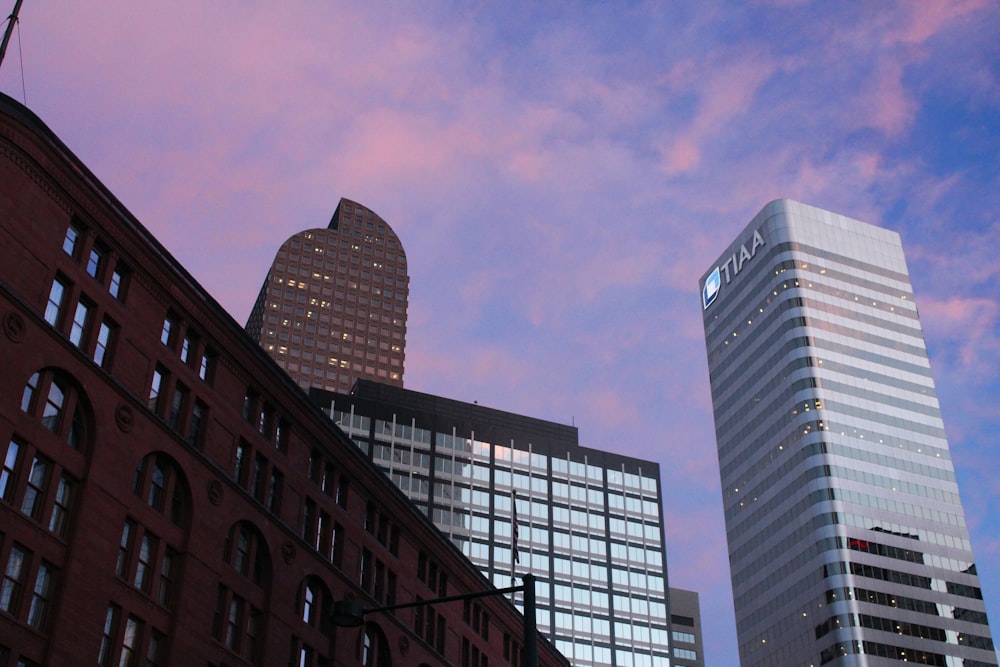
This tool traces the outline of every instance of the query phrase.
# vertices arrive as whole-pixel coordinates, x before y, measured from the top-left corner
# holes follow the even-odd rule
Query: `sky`
[[[0,73],[0,90],[31,107],[240,324],[244,323],[278,246],[296,231],[326,226],[340,196],[363,203],[392,225],[407,251],[411,283],[404,383],[412,389],[577,426],[584,445],[655,460],[661,466],[670,585],[699,591],[709,667],[739,665],[697,280],[766,202],[784,196],[898,231],[903,239],[990,617],[1000,623],[1000,347],[1000,7],[996,0],[665,2],[454,2],[146,1],[59,2],[26,0]]]

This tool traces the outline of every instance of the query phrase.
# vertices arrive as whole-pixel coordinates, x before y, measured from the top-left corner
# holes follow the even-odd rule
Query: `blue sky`
[[[582,444],[654,459],[661,463],[671,585],[700,591],[709,665],[738,665],[697,279],[766,201],[784,196],[896,230],[903,237],[990,615],[1000,623],[1000,406],[1000,166],[1000,6],[992,0],[895,2],[433,2],[138,2],[27,3],[0,74],[0,89],[31,107],[230,312],[243,323],[277,247],[297,230],[325,226],[341,195],[362,202],[391,223],[405,245],[412,277],[405,379],[409,388],[579,426]]]

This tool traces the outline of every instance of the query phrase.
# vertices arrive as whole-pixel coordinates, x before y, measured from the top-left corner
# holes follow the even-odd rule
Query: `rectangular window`
[[[253,389],[248,389],[245,394],[242,413],[243,419],[248,422],[252,423],[256,423],[259,408],[258,404],[259,400],[259,395]]]
[[[311,545],[317,544],[319,540],[318,521],[318,512],[316,502],[307,497],[305,500],[305,504],[303,516],[303,527],[302,534],[303,538]]]
[[[37,574],[28,616],[28,624],[37,629],[44,629],[51,594],[52,574],[52,568],[46,563],[42,563],[39,567]]]
[[[217,639],[221,639],[221,635],[223,628],[223,614],[225,610],[228,592],[224,586],[219,585],[217,592],[217,598],[216,607],[213,616],[212,636]]]
[[[114,326],[106,318],[101,324],[99,328],[93,358],[98,365],[106,368],[110,359],[108,352],[112,341]]]
[[[75,258],[81,235],[80,231],[75,224],[71,223],[68,228],[62,246],[64,252],[69,256]]]
[[[244,645],[242,654],[244,658],[252,661],[256,656],[260,633],[262,629],[262,612],[250,605],[246,625],[246,631]]]
[[[346,510],[348,506],[349,492],[350,481],[341,473],[334,497],[335,501],[341,508]]]
[[[373,565],[371,552],[367,549],[363,549],[361,561],[361,575],[360,582],[361,588],[370,594],[372,591]]]
[[[379,604],[385,604],[385,589],[386,569],[384,563],[380,560],[376,559],[374,565],[373,586],[372,595]]]
[[[265,404],[258,417],[258,432],[265,437],[269,437],[274,417],[273,408],[270,404]]]
[[[180,358],[182,362],[186,364],[189,362],[193,344],[192,337],[188,335],[184,337],[181,343]]]
[[[12,500],[16,483],[16,468],[21,445],[18,442],[12,439],[9,443],[4,460],[2,472],[0,472],[0,499],[9,502]]]
[[[230,649],[236,651],[239,645],[239,626],[243,603],[242,599],[234,595],[230,601],[229,607],[227,615],[224,643]]]
[[[0,610],[10,613],[15,613],[20,597],[24,574],[27,567],[27,553],[16,544],[11,548],[0,589]]]
[[[200,378],[204,381],[208,381],[211,366],[215,355],[206,349],[202,354],[200,358],[198,372]]]
[[[175,388],[172,397],[169,414],[167,418],[168,424],[174,429],[178,428],[183,410],[187,402],[188,390],[184,385],[178,383]]]
[[[241,440],[237,445],[235,453],[235,458],[233,474],[233,478],[241,486],[245,486],[247,472],[247,461],[250,455],[249,445],[245,442]]]
[[[104,667],[111,667],[112,663],[115,644],[115,636],[120,610],[117,606],[111,605],[107,610],[102,637],[99,649],[98,664]]]
[[[61,277],[56,277],[53,281],[47,303],[44,318],[52,327],[57,327],[62,309],[67,288],[67,284]]]
[[[334,482],[334,468],[331,462],[322,461],[323,468],[322,471],[322,476],[320,480],[320,488],[325,494],[332,497],[334,494],[335,487]]]
[[[270,474],[269,484],[265,504],[270,511],[274,513],[278,513],[280,509],[280,505],[282,493],[283,481],[283,474],[272,467]]]
[[[133,521],[127,520],[124,525],[120,540],[120,544],[116,564],[116,574],[120,577],[126,577],[129,562],[131,545],[136,526]]]
[[[274,436],[274,441],[276,448],[280,451],[287,452],[289,435],[291,428],[290,422],[282,418],[278,420]]]
[[[167,548],[162,558],[159,576],[160,575],[156,598],[158,603],[166,607],[170,607],[172,600],[172,585],[174,573],[173,572],[176,560],[176,555],[171,549]]]
[[[146,658],[146,667],[158,667],[162,664],[164,651],[165,651],[166,639],[165,635],[153,629],[150,635],[147,647]]]
[[[102,263],[104,252],[96,246],[93,246],[89,255],[86,268],[87,273],[94,278],[98,277]]]
[[[297,667],[312,667],[314,664],[314,650],[307,645],[303,644],[300,646],[296,646],[297,654],[297,658],[293,657],[295,661],[293,664]],[[298,642],[293,640],[293,644]]]
[[[60,477],[56,492],[49,524],[49,531],[59,537],[63,537],[65,532],[73,488],[73,481],[65,474]]]
[[[133,580],[133,585],[137,588],[145,592],[149,592],[151,583],[153,564],[156,555],[158,544],[158,540],[153,536],[145,532],[139,544],[137,563],[135,574]]]
[[[343,544],[344,538],[343,539],[344,532],[343,527],[338,523],[333,523],[329,559],[333,564],[339,567],[342,565]]]
[[[170,346],[171,341],[172,331],[174,327],[174,315],[168,314],[164,319],[161,331],[160,341],[164,345]]]
[[[136,618],[130,615],[126,622],[125,629],[122,640],[122,648],[120,658],[118,663],[118,667],[135,667],[136,663],[136,652],[139,646],[142,623]]]
[[[37,455],[33,460],[29,473],[22,503],[21,509],[24,514],[36,520],[40,518],[43,505],[45,487],[49,465],[49,461]]]
[[[159,408],[160,396],[161,392],[164,387],[164,381],[166,373],[161,367],[157,366],[154,370],[152,377],[148,403],[149,410],[159,413]]]
[[[260,453],[257,453],[254,458],[250,492],[257,500],[262,501],[265,499],[266,488],[266,473],[268,466],[267,459],[263,457]]]
[[[324,511],[320,510],[318,516],[318,522],[314,533],[312,547],[321,552],[325,549],[324,544],[325,540],[329,539],[330,525],[331,519],[329,514]]]
[[[202,433],[208,409],[206,405],[199,400],[195,400],[192,409],[191,417],[188,428],[188,435],[187,439],[190,445],[199,447],[202,439]]]
[[[90,305],[81,299],[77,304],[69,337],[71,343],[77,347],[81,347],[92,309]]]
[[[120,261],[112,272],[109,287],[109,292],[113,298],[119,301],[124,301],[125,271],[120,263]]]

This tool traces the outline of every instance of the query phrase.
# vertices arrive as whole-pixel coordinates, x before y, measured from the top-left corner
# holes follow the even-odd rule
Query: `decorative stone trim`
[[[115,422],[121,431],[127,433],[131,431],[134,424],[134,414],[130,406],[126,404],[119,404],[114,413]]]
[[[24,339],[26,332],[26,324],[22,316],[16,312],[9,312],[3,319],[3,328],[4,332],[11,341],[15,343],[21,343]]]
[[[217,479],[212,479],[207,485],[207,491],[209,502],[215,506],[219,506],[223,500],[224,494],[224,488],[221,482]]]

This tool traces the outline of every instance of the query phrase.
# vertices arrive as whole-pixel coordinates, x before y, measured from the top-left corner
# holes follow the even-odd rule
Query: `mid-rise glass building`
[[[904,662],[952,667],[980,667],[997,663],[914,296],[898,233],[786,199],[767,204],[701,279],[703,313],[741,662],[742,666],[894,665]]]
[[[512,575],[530,572],[537,577],[538,627],[575,666],[665,667],[670,664],[670,631],[659,466],[655,463],[579,446],[577,428],[363,380],[348,395],[313,389],[311,395],[384,473],[396,483],[497,587],[511,586]]]

